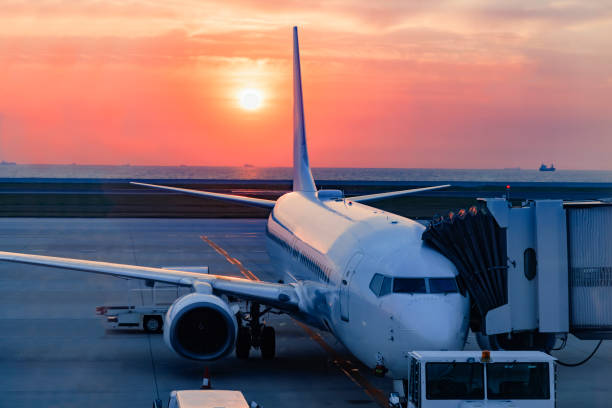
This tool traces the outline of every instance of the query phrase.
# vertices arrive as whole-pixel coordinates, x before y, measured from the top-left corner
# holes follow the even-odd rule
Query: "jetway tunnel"
[[[515,205],[503,198],[481,199],[478,206],[434,219],[423,234],[422,239],[451,260],[459,272],[457,281],[461,291],[469,293],[471,300],[470,328],[476,333],[481,346],[494,349],[551,349],[557,337],[572,333],[582,339],[612,339],[612,203],[596,201],[590,202],[564,202],[560,200],[542,200],[528,201]]]

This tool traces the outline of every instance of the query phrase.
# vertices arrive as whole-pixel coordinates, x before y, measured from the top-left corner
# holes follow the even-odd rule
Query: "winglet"
[[[306,140],[304,115],[302,91],[300,61],[298,39],[297,27],[293,27],[293,43],[294,47],[293,54],[293,85],[294,97],[293,106],[294,110],[293,115],[294,130],[293,153],[293,190],[304,192],[316,192],[316,187],[314,182],[309,164],[308,154]]]

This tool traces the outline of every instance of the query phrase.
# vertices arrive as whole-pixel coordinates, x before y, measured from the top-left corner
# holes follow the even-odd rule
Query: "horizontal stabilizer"
[[[447,185],[443,185],[413,189],[382,193],[366,195],[351,197],[347,198],[347,200],[361,203],[368,202],[390,198],[394,198],[412,194],[414,194],[434,190],[450,187],[448,183]]]
[[[273,208],[276,202],[273,200],[269,200],[235,195],[209,192],[197,190],[174,187],[135,182],[130,182],[130,184],[176,192],[191,195],[214,199],[251,206],[267,208]]]

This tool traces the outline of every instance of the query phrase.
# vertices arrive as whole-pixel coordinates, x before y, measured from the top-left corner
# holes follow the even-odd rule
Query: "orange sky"
[[[115,0],[3,0],[0,9],[0,158],[25,163],[241,165],[288,166],[291,160],[291,25],[299,25],[308,139],[312,166],[366,167],[537,168],[541,161],[554,162],[558,168],[612,169],[612,4],[608,1],[419,1],[297,1]],[[250,112],[240,108],[237,95],[244,88],[257,88],[265,95],[262,108]]]

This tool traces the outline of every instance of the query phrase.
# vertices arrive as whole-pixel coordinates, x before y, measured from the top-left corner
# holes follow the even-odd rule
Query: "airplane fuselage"
[[[266,231],[268,252],[276,268],[285,274],[287,282],[297,282],[308,291],[308,315],[317,317],[319,321],[308,322],[330,331],[361,361],[372,368],[382,359],[391,375],[398,378],[406,376],[406,353],[417,349],[440,350],[455,350],[463,348],[467,334],[469,310],[469,300],[457,291],[439,293],[429,282],[433,279],[438,283],[453,280],[457,273],[453,264],[442,255],[424,245],[420,237],[425,227],[415,221],[342,198],[340,192],[325,191],[316,193],[293,192],[284,195],[277,202],[268,219]],[[426,281],[427,285],[422,290],[394,292],[396,277],[408,283]],[[378,280],[389,279],[386,290],[380,291],[380,282],[374,280],[376,274]]]

